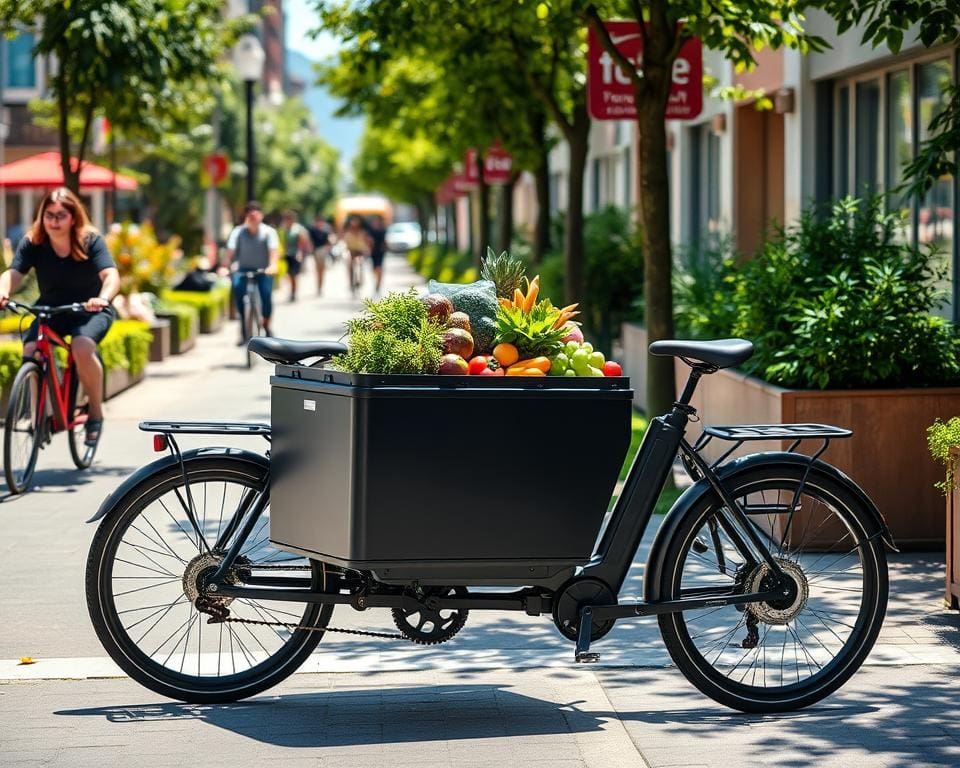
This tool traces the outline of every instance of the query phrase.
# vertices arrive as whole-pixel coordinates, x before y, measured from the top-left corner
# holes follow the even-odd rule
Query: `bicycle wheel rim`
[[[776,604],[785,611],[779,616],[770,604],[755,604],[748,609],[761,617],[754,647],[744,647],[749,635],[746,612],[735,606],[702,609],[662,617],[676,632],[685,662],[693,665],[713,689],[737,698],[736,706],[747,709],[775,704],[780,710],[802,706],[835,690],[858,668],[878,633],[886,597],[876,550],[879,545],[867,535],[863,522],[843,500],[809,479],[803,497],[811,500],[805,523],[800,515],[798,540],[772,554],[791,563],[792,574],[802,573],[808,590],[803,606],[791,620],[781,623],[797,605]],[[723,583],[715,577],[708,581],[696,578],[696,568],[688,568],[687,563],[698,556],[693,545],[699,539],[702,543],[715,509],[707,509],[687,530],[670,581],[672,595],[682,595],[684,590]],[[792,501],[795,478],[766,478],[735,490],[738,501],[760,493],[760,506]],[[822,532],[839,523],[846,530],[831,544],[816,544]],[[744,591],[761,591],[762,574],[745,580]],[[717,567],[713,555],[702,566],[702,572]],[[721,534],[721,549],[729,552],[729,537]],[[728,557],[728,568],[736,570],[736,561]],[[779,490],[778,499],[771,499],[773,490]],[[726,585],[734,583],[727,573]]]
[[[26,489],[32,479],[38,455],[41,436],[41,425],[39,411],[39,399],[42,382],[39,368],[35,365],[30,364],[21,369],[14,381],[11,391],[4,428],[4,470],[9,490],[14,493],[19,493]]]
[[[74,369],[71,390],[69,414],[74,426],[68,432],[68,442],[72,459],[77,469],[86,469],[92,464],[98,445],[89,446],[85,444],[86,430],[86,423],[89,412],[89,398]]]
[[[185,552],[200,553],[185,513],[165,501],[177,503],[173,489],[183,487],[177,472],[148,490],[113,523],[107,544],[97,563],[97,602],[101,609],[111,638],[122,658],[113,657],[123,666],[135,668],[157,691],[185,698],[214,693],[223,700],[250,695],[250,688],[262,689],[292,672],[302,662],[301,652],[313,649],[323,632],[222,624],[207,626],[207,616],[197,611],[184,592]],[[191,471],[191,488],[198,511],[198,521],[206,534],[222,529],[224,516],[203,515],[214,496],[207,487],[227,480],[249,490],[259,481],[253,474],[220,469]],[[258,620],[276,620],[302,626],[317,626],[331,610],[318,605],[283,603],[281,608],[239,598],[230,604],[231,615]],[[313,590],[322,589],[323,573],[317,564],[271,549],[266,538],[267,518],[260,520],[242,553],[255,553],[254,561],[269,557],[274,563],[305,564]],[[157,520],[164,520],[171,536],[163,536],[163,527],[145,514],[152,509]],[[124,547],[124,539],[136,522],[137,529]],[[224,509],[230,498],[214,499]],[[272,634],[276,640],[269,646],[266,641]],[[215,643],[220,652],[208,652]]]

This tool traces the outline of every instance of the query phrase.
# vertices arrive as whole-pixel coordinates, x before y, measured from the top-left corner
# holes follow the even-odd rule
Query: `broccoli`
[[[438,293],[449,298],[453,304],[455,311],[465,312],[470,318],[471,332],[474,339],[475,353],[480,354],[488,353],[492,348],[496,328],[496,317],[498,304],[494,282],[487,280],[480,280],[473,283],[464,284],[441,283],[430,279],[428,286],[429,293]]]

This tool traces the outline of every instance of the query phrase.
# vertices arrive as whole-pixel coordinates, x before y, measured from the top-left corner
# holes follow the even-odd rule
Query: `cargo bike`
[[[693,444],[684,437],[689,422],[699,420],[690,400],[701,377],[748,360],[753,344],[744,340],[655,342],[650,353],[679,357],[690,366],[689,378],[669,413],[652,419],[620,492],[610,503],[630,441],[631,391],[628,378],[530,378],[352,375],[323,367],[343,345],[259,338],[249,341],[252,350],[274,364],[271,423],[144,422],[140,426],[167,455],[135,472],[106,499],[93,519],[101,521],[90,550],[85,579],[89,612],[101,642],[121,668],[144,686],[173,699],[201,703],[233,701],[265,690],[298,669],[329,631],[399,638],[421,644],[443,644],[464,627],[469,611],[502,610],[547,617],[575,647],[575,662],[597,661],[594,646],[619,620],[656,615],[666,648],[680,671],[704,694],[729,707],[750,712],[784,711],[808,706],[840,687],[863,663],[878,636],[886,609],[888,581],[885,547],[894,545],[877,507],[851,479],[819,459],[831,440],[850,437],[849,430],[817,424],[707,426]],[[660,493],[678,455],[693,481],[659,525],[644,571],[642,599],[619,596]],[[397,633],[337,629],[330,624],[334,606],[390,610]],[[258,436],[270,444],[263,453],[229,447],[181,449],[178,440],[193,434]],[[780,440],[787,449],[728,458],[753,440]],[[703,451],[708,444],[727,448],[713,461]]]

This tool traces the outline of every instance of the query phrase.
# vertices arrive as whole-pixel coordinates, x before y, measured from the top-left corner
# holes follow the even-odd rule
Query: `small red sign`
[[[222,186],[227,179],[228,163],[227,157],[222,154],[212,154],[204,157],[202,162],[201,173],[201,186],[204,188]]]
[[[598,120],[615,120],[636,118],[633,88],[629,74],[623,71],[604,48],[591,26],[588,37],[588,103],[591,117]],[[666,119],[682,120],[695,118],[701,113],[703,104],[702,65],[702,45],[699,38],[689,38],[683,44],[673,66],[671,89],[665,115]],[[627,59],[637,64],[642,61],[642,38],[639,25],[636,21],[611,21],[604,24],[615,45]]]
[[[484,158],[484,182],[489,185],[504,184],[509,181],[512,170],[512,155],[501,146],[499,142],[495,142],[487,151]],[[465,188],[474,188],[479,182],[479,175],[476,149],[468,148],[464,155],[464,169],[463,173]]]

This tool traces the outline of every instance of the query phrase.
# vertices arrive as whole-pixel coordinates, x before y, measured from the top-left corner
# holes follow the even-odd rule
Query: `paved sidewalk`
[[[86,474],[72,471],[64,440],[41,453],[37,490],[25,496],[0,499],[7,524],[0,546],[0,619],[0,765],[114,766],[253,765],[280,758],[283,766],[501,766],[507,761],[546,766],[740,765],[960,765],[960,734],[957,729],[960,614],[942,609],[943,555],[891,554],[891,603],[880,639],[863,669],[837,694],[804,712],[774,717],[748,717],[720,707],[691,687],[669,661],[655,619],[621,622],[593,649],[603,654],[598,667],[575,666],[572,645],[559,636],[548,617],[474,611],[455,641],[434,647],[329,634],[297,675],[259,697],[233,706],[197,707],[168,702],[123,677],[99,645],[86,615],[83,581],[84,557],[95,527],[83,524],[104,497],[133,469],[153,459],[149,438],[135,427],[141,418],[269,419],[269,365],[261,364],[246,372],[233,323],[216,335],[200,337],[197,350],[150,367],[147,381],[108,404],[107,432],[96,465]],[[276,333],[293,338],[338,338],[344,320],[361,307],[345,295],[346,276],[336,264],[322,300],[310,296],[311,275],[304,276],[304,295],[297,304],[284,303],[285,290],[278,291]],[[333,624],[349,628],[393,629],[388,611],[336,609]],[[631,570],[624,594],[641,594],[645,556],[659,520],[654,520]],[[388,290],[418,283],[401,259],[387,261]],[[20,666],[19,657],[28,654],[38,663]],[[261,446],[237,437],[235,445]]]

